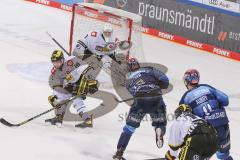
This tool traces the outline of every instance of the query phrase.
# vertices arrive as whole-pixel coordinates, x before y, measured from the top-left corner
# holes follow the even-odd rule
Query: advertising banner
[[[160,31],[165,32],[190,39],[202,43],[204,43],[222,48],[231,51],[240,53],[240,17],[223,14],[204,8],[199,7],[175,1],[176,0],[103,0],[104,4],[110,6],[117,8],[121,8],[127,11],[139,14],[143,17],[143,26],[146,27],[156,29]],[[94,0],[90,0],[87,2],[94,2]]]
[[[167,40],[172,41],[198,49],[207,51],[211,53],[240,61],[240,24],[239,17],[220,13],[206,8],[203,8],[180,2],[173,0],[84,0],[84,2],[98,3],[117,8],[141,15],[143,18],[143,23],[142,32]],[[73,10],[71,6],[62,4],[58,2],[54,2],[45,0],[25,0],[69,11]]]
[[[225,10],[233,12],[240,13],[240,5],[239,3],[225,0],[188,0],[186,1],[191,1],[199,3],[210,6]]]
[[[64,4],[71,5],[73,5],[75,3],[84,2],[84,0],[51,0],[57,2]]]

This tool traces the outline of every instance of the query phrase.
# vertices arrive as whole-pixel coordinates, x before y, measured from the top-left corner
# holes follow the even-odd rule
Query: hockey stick
[[[134,99],[135,98],[130,98],[123,100],[119,100],[118,98],[114,97],[115,101],[119,103],[121,103],[129,101]]]
[[[119,103],[125,102],[135,99],[133,98],[134,97],[130,98],[123,100],[119,100],[118,98],[114,97],[115,101],[117,101]],[[159,95],[150,96],[151,97],[157,97],[161,96],[161,94],[157,94]],[[149,97],[149,96],[145,96],[148,97]]]
[[[164,158],[157,158],[155,159],[145,159],[148,160],[167,160]]]
[[[66,104],[75,99],[81,96],[74,96],[60,104],[52,108],[37,115],[22,122],[15,124],[13,124],[7,121],[3,118],[0,119],[0,122],[6,126],[11,127],[18,127],[27,123],[47,113],[52,111],[53,110],[60,108],[62,105]]]
[[[50,33],[46,32],[46,34],[59,46],[69,57],[70,55],[70,53],[66,51],[66,49],[53,37],[52,37]]]

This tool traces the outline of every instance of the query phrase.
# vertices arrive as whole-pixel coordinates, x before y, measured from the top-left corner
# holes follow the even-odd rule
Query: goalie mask
[[[106,42],[110,42],[113,32],[113,29],[111,25],[110,24],[106,24],[105,26],[104,24],[103,31],[103,35],[105,39]]]

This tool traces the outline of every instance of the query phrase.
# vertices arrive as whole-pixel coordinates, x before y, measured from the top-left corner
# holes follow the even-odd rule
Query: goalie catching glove
[[[113,42],[110,42],[106,43],[105,47],[104,48],[103,52],[109,52],[114,51],[118,48],[117,47],[121,50],[127,50],[131,48],[132,46],[132,42],[125,40],[124,41],[116,42],[117,43]]]

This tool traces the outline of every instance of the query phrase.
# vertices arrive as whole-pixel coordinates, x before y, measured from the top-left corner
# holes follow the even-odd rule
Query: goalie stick
[[[53,110],[60,108],[61,108],[62,105],[66,104],[75,99],[80,97],[82,96],[74,96],[60,104],[54,107],[39,114],[24,121],[19,123],[15,124],[9,122],[3,118],[0,119],[0,122],[6,126],[11,127],[18,127],[27,123],[47,113],[52,111]]]

